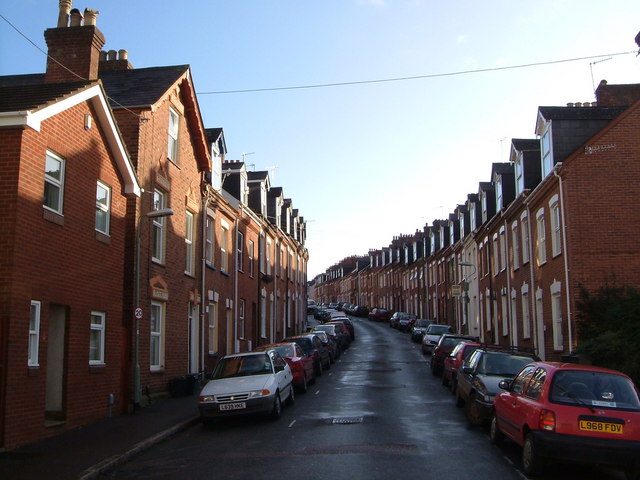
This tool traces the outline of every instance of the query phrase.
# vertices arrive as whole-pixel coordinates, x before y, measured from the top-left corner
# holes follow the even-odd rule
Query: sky
[[[636,0],[539,0],[535,2],[504,0],[184,0],[180,2],[161,0],[74,0],[73,8],[99,10],[97,25],[106,37],[105,50],[126,49],[134,68],[190,64],[205,128],[223,127],[230,160],[245,160],[248,170],[270,171],[272,186],[280,186],[307,223],[308,275],[309,280],[350,255],[367,255],[370,249],[386,248],[396,235],[409,234],[447,216],[485,181],[489,181],[493,162],[508,162],[511,138],[534,138],[537,107],[595,101],[594,90],[603,78],[610,84],[640,83],[640,59],[634,39],[640,29],[640,2]],[[46,64],[43,30],[57,26],[58,0],[0,0],[0,75],[44,72]]]

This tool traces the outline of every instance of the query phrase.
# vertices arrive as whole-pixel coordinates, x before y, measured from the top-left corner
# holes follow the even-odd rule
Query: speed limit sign
[[[136,319],[141,319],[143,316],[143,312],[142,308],[138,307],[137,307],[134,314]]]

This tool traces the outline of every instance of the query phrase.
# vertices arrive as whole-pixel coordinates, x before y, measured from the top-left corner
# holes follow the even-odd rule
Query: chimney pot
[[[575,105],[577,107],[581,107],[582,105],[582,103],[580,102],[576,102]]]
[[[99,13],[99,11],[92,9],[87,8],[84,10],[84,14],[85,22],[84,21],[85,26],[89,25],[93,25],[95,26],[97,21],[97,17]]]
[[[115,61],[117,58],[117,54],[116,50],[109,50],[107,53],[107,60],[110,61]]]
[[[568,104],[567,102],[567,107],[573,107],[574,105],[574,103],[570,102]]]
[[[70,26],[72,27],[77,26],[81,26],[82,24],[83,15],[81,14],[79,10],[75,8],[71,10],[70,15],[71,19]]]
[[[99,52],[99,61],[102,62],[107,60],[107,52],[103,50]]]
[[[118,56],[119,60],[128,60],[128,54],[127,50],[123,49],[120,49],[118,52]]]
[[[59,0],[59,13],[57,25],[58,28],[63,28],[68,26],[69,20],[69,15],[71,8],[72,4],[72,0]]]

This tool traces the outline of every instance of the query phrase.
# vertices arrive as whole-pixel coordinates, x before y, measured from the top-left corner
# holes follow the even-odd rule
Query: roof
[[[512,139],[513,148],[519,151],[535,150],[540,151],[540,139]]]
[[[67,98],[84,89],[96,84],[98,82],[82,81],[70,83],[61,83],[39,84],[25,85],[6,83],[1,81],[7,77],[0,77],[0,112],[33,111],[53,104],[60,100]]]
[[[610,120],[614,118],[624,111],[628,107],[547,107],[541,106],[543,107],[539,107],[539,114],[548,120],[590,120],[599,119]]]

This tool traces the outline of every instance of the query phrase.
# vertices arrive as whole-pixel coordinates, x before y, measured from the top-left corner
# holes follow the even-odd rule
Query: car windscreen
[[[251,355],[249,356],[242,356],[223,358],[217,365],[213,375],[213,379],[218,379],[235,377],[253,375],[260,375],[272,373],[271,361],[267,355]]]
[[[419,327],[426,327],[431,324],[430,323],[428,320],[417,320],[414,326]]]
[[[630,381],[623,376],[603,372],[570,370],[560,370],[554,376],[550,396],[550,400],[555,403],[576,404],[615,409],[640,411],[640,401],[637,393]]]
[[[327,332],[328,333],[332,335],[336,335],[335,326],[333,325],[318,325],[314,327],[314,330]]]
[[[427,334],[437,335],[441,335],[449,332],[450,331],[450,327],[445,325],[430,325],[427,330]]]
[[[483,355],[483,357],[479,363],[477,373],[507,377],[513,377],[521,370],[523,366],[534,361],[531,357],[522,356],[499,352],[491,352]]]

